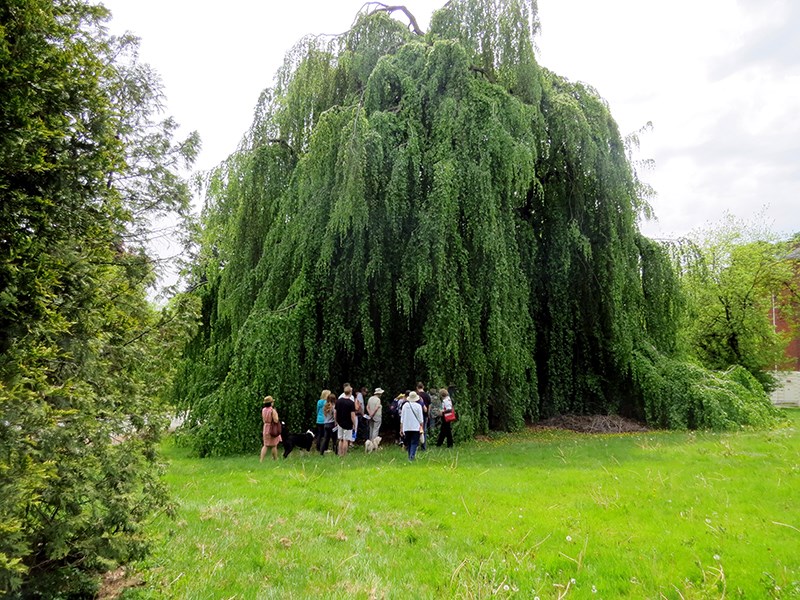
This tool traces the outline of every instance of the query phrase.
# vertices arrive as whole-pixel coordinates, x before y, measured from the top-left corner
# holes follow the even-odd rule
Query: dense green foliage
[[[569,82],[536,64],[531,40],[538,26],[535,1],[459,0],[434,13],[429,32],[419,36],[380,9],[360,16],[351,31],[332,39],[306,38],[290,52],[273,88],[265,90],[243,146],[210,176],[195,276],[203,306],[203,326],[187,350],[175,396],[191,410],[190,429],[200,454],[246,451],[258,444],[258,407],[265,392],[275,396],[282,415],[293,427],[309,424],[319,389],[349,381],[399,392],[422,378],[433,387],[453,384],[461,413],[457,435],[468,436],[491,428],[516,429],[529,419],[560,413],[624,413],[663,422],[665,398],[653,399],[642,361],[669,359],[676,350],[676,314],[682,308],[677,281],[666,251],[638,234],[637,218],[647,208],[644,187],[630,168],[624,143],[604,101],[587,85]]]
[[[188,214],[188,188],[177,172],[181,162],[191,161],[198,145],[195,135],[179,145],[172,142],[174,122],[158,122],[160,83],[147,67],[136,62],[136,39],[109,37],[102,26],[108,11],[76,1],[13,0],[0,3],[0,304],[0,593],[7,597],[66,597],[89,594],[96,585],[93,574],[121,561],[141,556],[147,544],[142,525],[166,500],[155,448],[163,422],[157,400],[172,370],[171,352],[184,341],[191,322],[186,309],[194,300],[178,300],[158,311],[147,301],[147,287],[154,281],[154,264],[146,252],[148,220],[172,212]]]
[[[775,382],[769,371],[782,366],[787,342],[800,331],[800,271],[798,258],[790,258],[791,251],[798,243],[781,241],[764,226],[740,221],[729,214],[712,228],[695,231],[690,241],[672,247],[689,307],[684,331],[686,347],[703,366],[712,369],[726,369],[734,365],[742,366],[768,390],[774,388]],[[787,330],[777,332],[775,319],[779,312]]]

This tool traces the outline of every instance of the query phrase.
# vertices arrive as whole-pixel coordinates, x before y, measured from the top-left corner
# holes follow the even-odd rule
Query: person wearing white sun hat
[[[377,387],[372,395],[367,402],[365,418],[369,421],[369,439],[374,440],[379,434],[382,421],[382,413],[381,396],[384,392],[383,388]]]
[[[417,448],[420,442],[420,435],[422,431],[424,420],[422,408],[419,402],[420,399],[417,393],[412,391],[407,395],[407,401],[403,404],[401,412],[401,428],[408,453],[409,461],[414,461]]]

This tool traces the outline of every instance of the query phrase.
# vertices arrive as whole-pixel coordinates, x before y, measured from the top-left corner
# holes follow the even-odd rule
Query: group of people
[[[348,383],[344,383],[342,392],[338,397],[328,389],[322,391],[316,406],[316,433],[317,451],[323,456],[332,444],[335,453],[341,457],[346,455],[349,449],[359,438],[375,443],[380,434],[383,422],[384,406],[382,402],[384,390],[378,386],[365,403],[367,389],[363,387],[357,391]],[[427,449],[427,437],[432,430],[434,421],[431,396],[426,391],[421,381],[416,385],[416,390],[398,394],[386,408],[391,421],[389,427],[399,434],[400,443],[407,449],[409,461],[415,460],[417,449]],[[282,440],[280,435],[270,435],[270,424],[280,422],[271,396],[266,396],[262,407],[263,441],[261,452],[261,462],[271,448],[273,459],[277,459],[277,446]],[[438,392],[441,403],[441,425],[436,445],[440,446],[446,442],[449,449],[453,446],[452,421],[455,416],[452,399],[448,390],[443,388]]]

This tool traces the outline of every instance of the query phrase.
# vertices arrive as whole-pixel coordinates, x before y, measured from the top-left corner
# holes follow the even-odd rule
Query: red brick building
[[[786,349],[786,359],[785,363],[778,366],[779,370],[790,371],[800,371],[800,332],[796,332]],[[780,309],[773,308],[772,313],[773,321],[776,331],[781,332],[789,331],[790,327],[787,323],[786,316]],[[800,245],[787,256],[787,259],[794,261],[796,290],[800,290]],[[800,312],[800,302],[796,298],[790,305],[796,319]]]

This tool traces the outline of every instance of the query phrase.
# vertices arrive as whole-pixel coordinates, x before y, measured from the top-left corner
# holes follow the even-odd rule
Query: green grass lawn
[[[549,430],[497,436],[454,447],[420,452],[412,465],[394,445],[369,456],[357,451],[343,459],[295,451],[287,460],[258,462],[258,455],[223,459],[196,459],[167,442],[163,451],[171,463],[167,478],[177,503],[177,518],[160,517],[153,525],[160,539],[147,563],[137,566],[147,583],[124,594],[125,599],[158,598],[507,598],[800,598],[800,410],[787,410],[788,425],[773,431],[729,434],[658,432],[622,435],[586,435]]]

